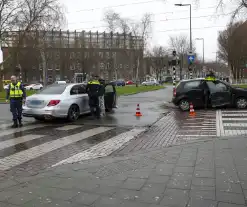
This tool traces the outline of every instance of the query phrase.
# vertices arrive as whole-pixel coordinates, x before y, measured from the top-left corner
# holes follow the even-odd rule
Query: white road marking
[[[77,125],[66,125],[66,126],[55,128],[57,130],[66,131],[71,130],[82,127],[83,126]]]
[[[247,134],[247,130],[225,130],[225,134],[229,136],[230,135],[240,135]]]
[[[143,129],[137,128],[139,129],[133,129],[129,131],[118,135],[110,139],[100,143],[86,150],[71,157],[61,161],[52,166],[53,167],[64,164],[79,162],[84,160],[93,159],[106,156],[111,154],[113,152],[118,149],[124,144],[132,139],[139,134],[145,131],[147,129]]]
[[[247,118],[222,118],[223,121],[246,121],[247,119]]]
[[[228,114],[235,113],[247,113],[247,110],[233,110],[229,111],[225,110],[222,110],[222,113],[230,113]]]
[[[1,132],[0,133],[0,137],[3,136],[9,135],[14,133],[23,131],[28,130],[39,128],[41,128],[46,126],[48,125],[42,124],[35,124],[33,125],[25,126],[21,128],[8,129],[4,130]]]
[[[199,137],[201,136],[206,137],[204,136],[210,137],[215,136],[217,135],[207,135],[199,134],[195,135],[197,134],[191,135],[193,134],[188,135],[187,134],[183,135],[176,135],[180,137],[182,136],[191,137]]]
[[[247,127],[247,123],[224,123],[223,126],[232,127]]]
[[[241,116],[239,117],[243,116],[247,117],[247,113],[243,113],[239,114],[238,113],[235,113],[231,114],[226,114],[222,115],[225,117],[232,116],[230,117]]]
[[[33,140],[38,139],[45,136],[46,135],[36,135],[31,134],[24,136],[16,138],[15,138],[1,142],[0,143],[0,150],[16,145],[21,143]]]
[[[41,156],[47,153],[52,151],[63,147],[68,145],[90,137],[110,130],[114,128],[115,127],[98,127],[96,128],[84,131],[83,132],[68,136],[64,137],[60,139],[48,142],[23,151],[17,153],[4,158],[0,159],[0,169],[3,170],[7,170],[13,167]]]
[[[205,132],[212,131],[216,131],[216,129],[208,128],[204,128],[200,129],[183,129],[178,131],[185,131],[183,132],[190,131],[190,132],[193,131],[198,131]]]
[[[180,128],[199,128],[208,129],[212,129],[212,128],[210,125],[209,127],[205,126],[183,126]],[[215,128],[215,124],[214,122],[213,128]]]

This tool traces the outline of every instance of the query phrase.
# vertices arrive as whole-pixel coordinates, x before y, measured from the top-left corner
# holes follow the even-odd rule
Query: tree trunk
[[[136,73],[136,87],[138,87],[139,77],[139,69],[140,61],[139,63],[140,59],[139,61],[139,55],[137,59]]]
[[[40,52],[42,61],[43,75],[43,85],[44,87],[47,86],[47,71],[46,64],[47,66],[46,61],[45,51],[42,49],[40,49]]]

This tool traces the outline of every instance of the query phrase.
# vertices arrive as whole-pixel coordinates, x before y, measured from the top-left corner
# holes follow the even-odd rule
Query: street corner
[[[203,140],[211,139],[217,137],[216,116],[216,111],[214,110],[195,110],[195,113],[185,112],[178,111],[174,112],[174,118],[176,121],[177,128],[176,135],[176,144],[180,144],[185,143],[192,141]]]
[[[228,136],[237,136],[235,135],[243,136],[247,135],[247,110],[236,110],[231,109],[227,110],[218,110],[217,113],[217,127],[219,132],[218,134],[223,137]]]
[[[172,101],[165,101],[162,105],[163,108],[168,109],[173,109],[178,110],[178,107],[173,104]]]
[[[182,112],[178,110],[173,110],[168,113],[150,127],[148,131],[141,136],[134,140],[132,140],[116,152],[113,154],[128,154],[129,152],[133,152],[141,150],[148,150],[154,148],[169,147],[173,145],[178,145],[185,144],[197,141],[205,141],[213,139],[217,137],[216,116],[216,110],[196,110],[194,115],[190,116],[189,112]]]

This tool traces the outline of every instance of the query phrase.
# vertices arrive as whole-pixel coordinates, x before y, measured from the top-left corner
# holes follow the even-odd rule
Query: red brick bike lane
[[[197,111],[195,116],[191,117],[188,112],[182,112],[178,110],[173,110],[167,114],[150,127],[150,128],[146,133],[127,143],[122,147],[118,150],[113,153],[113,155],[117,155],[126,154],[137,151],[142,150],[150,150],[156,148],[169,147],[173,145],[179,145],[201,140],[208,140],[217,137],[216,126],[216,111],[212,110],[203,110]]]

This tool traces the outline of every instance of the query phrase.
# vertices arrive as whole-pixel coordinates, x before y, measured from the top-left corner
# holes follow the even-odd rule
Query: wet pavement
[[[80,120],[81,123],[88,124],[108,125],[125,126],[133,127],[140,126],[144,127],[152,125],[155,122],[166,112],[170,109],[164,108],[164,102],[170,102],[172,98],[172,86],[168,86],[164,89],[132,95],[126,96],[122,96],[118,98],[118,108],[114,110],[114,113],[107,113],[107,116],[102,119],[98,121],[92,119],[88,117],[82,117]],[[140,104],[140,110],[142,114],[142,117],[137,117],[135,116],[137,104]]]
[[[200,110],[196,111],[196,116],[190,117],[188,112],[182,112],[178,110],[173,110],[164,117],[155,123],[144,135],[132,140],[121,147],[118,151],[114,152],[114,155],[122,155],[127,154],[141,150],[149,150],[159,148],[168,147],[173,145],[177,145],[186,144],[192,142],[196,142],[200,140],[205,140],[215,139],[217,136],[216,111],[212,110],[206,110],[208,111]]]
[[[244,133],[247,127],[247,111],[223,110],[196,110],[196,115],[191,117],[188,112],[182,112],[174,108],[163,107],[164,102],[169,102],[171,98],[171,87],[162,90],[129,96],[119,97],[119,108],[101,120],[93,120],[86,116],[74,123],[69,123],[61,121],[46,123],[25,121],[24,128],[12,129],[8,128],[7,118],[3,117],[4,124],[0,124],[0,206],[53,206],[88,206],[93,207],[113,206],[182,207],[204,206],[209,207],[243,207],[247,198],[246,175],[247,140]],[[140,103],[143,116],[138,119],[134,116],[137,102]],[[230,137],[235,133],[240,133],[240,137]]]
[[[118,108],[112,112],[107,114],[107,116],[100,120],[91,119],[91,117],[87,116],[83,116],[76,122],[80,124],[97,125],[103,125],[126,126],[132,127],[139,126],[150,126],[161,117],[163,113],[169,110],[169,109],[163,107],[165,102],[170,102],[172,98],[172,86],[167,85],[165,89],[154,91],[136,94],[125,96],[120,96],[118,99]],[[9,123],[12,118],[9,107],[9,104],[0,104],[0,113],[1,111],[0,123]],[[140,104],[140,109],[143,116],[140,118],[135,117],[136,107],[137,109],[137,104]],[[23,117],[26,122],[35,122],[33,118],[27,118]]]
[[[149,151],[146,150],[141,153],[136,153],[121,157],[110,157],[73,164],[68,164],[41,171],[38,175],[21,177],[15,177],[0,180],[0,207],[14,206],[25,207],[57,206],[66,207],[246,207],[247,193],[247,162],[246,137],[228,137],[221,139],[209,140],[206,142],[202,142]]]
[[[219,124],[218,125],[219,130],[220,132],[220,136],[228,136],[237,135],[241,136],[243,135],[247,135],[247,110],[218,110],[217,115]]]

